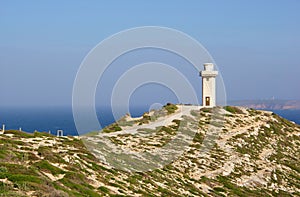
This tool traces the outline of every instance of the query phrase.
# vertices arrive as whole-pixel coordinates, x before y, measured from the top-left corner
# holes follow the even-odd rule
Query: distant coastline
[[[228,105],[239,106],[241,106],[255,109],[274,110],[300,110],[300,100],[234,100],[232,101],[228,101]]]

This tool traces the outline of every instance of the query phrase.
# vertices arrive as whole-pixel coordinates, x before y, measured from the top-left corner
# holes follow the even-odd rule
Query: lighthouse
[[[216,76],[218,75],[218,71],[215,71],[214,69],[214,65],[211,63],[205,63],[204,66],[204,70],[202,71],[200,71],[200,75],[202,78],[202,105],[205,107],[212,107],[216,106]]]

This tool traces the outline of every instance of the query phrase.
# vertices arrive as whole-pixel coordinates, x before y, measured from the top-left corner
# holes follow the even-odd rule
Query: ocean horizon
[[[57,130],[63,130],[65,135],[70,135],[74,136],[78,135],[78,133],[74,121],[71,107],[56,107],[46,108],[40,107],[28,108],[20,107],[22,108],[12,107],[0,107],[0,124],[6,124],[6,130],[17,130],[22,129],[22,131],[30,132],[34,132],[35,130],[43,132],[50,132],[51,134],[56,135]],[[108,108],[97,108],[96,110],[99,122],[102,128],[111,124],[116,121],[113,116],[111,110]],[[273,112],[283,117],[300,125],[300,110],[268,110]],[[143,113],[149,110],[147,106],[141,106],[130,109],[131,116],[136,117],[143,115]]]

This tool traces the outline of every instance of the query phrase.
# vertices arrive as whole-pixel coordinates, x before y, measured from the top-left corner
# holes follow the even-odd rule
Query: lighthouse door
[[[210,106],[210,97],[205,97],[205,104],[206,106]]]

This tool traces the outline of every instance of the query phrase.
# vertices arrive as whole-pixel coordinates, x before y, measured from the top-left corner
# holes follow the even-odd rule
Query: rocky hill
[[[300,126],[267,111],[260,111],[238,107],[217,107],[210,109],[197,106],[167,105],[161,110],[145,113],[141,118],[133,118],[126,116],[116,123],[104,128],[102,132],[92,132],[82,137],[56,137],[39,131],[32,134],[18,131],[8,131],[0,135],[0,196],[300,196]]]

